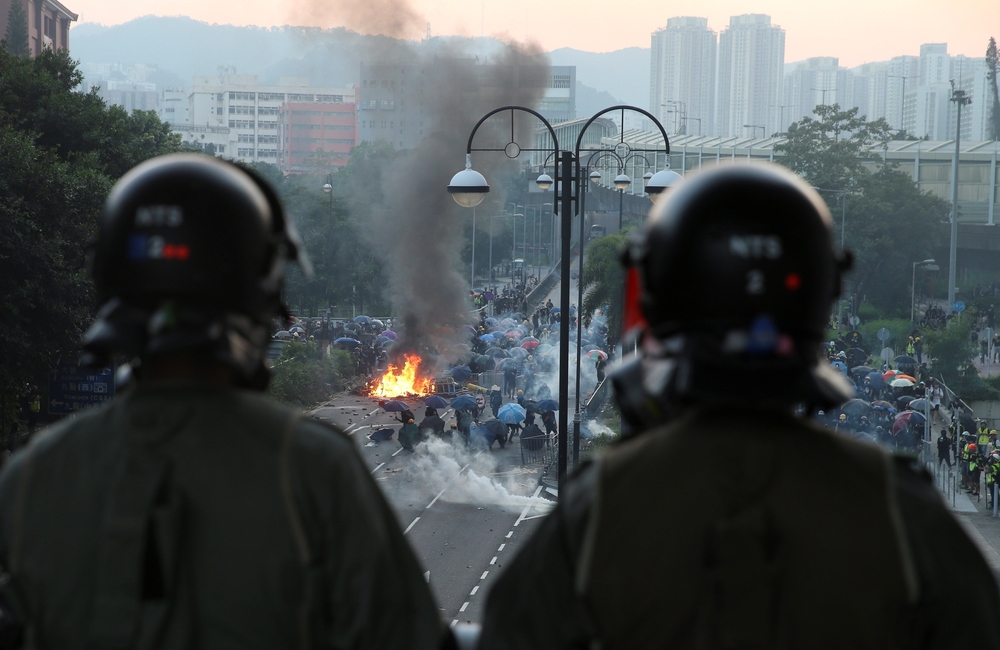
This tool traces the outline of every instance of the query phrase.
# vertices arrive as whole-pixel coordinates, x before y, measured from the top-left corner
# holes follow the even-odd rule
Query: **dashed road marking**
[[[474,586],[470,593],[470,596],[475,595],[479,589],[479,586],[477,585],[475,586]]]
[[[386,464],[387,463],[383,462],[381,463],[373,469],[371,473],[373,474]]]
[[[459,622],[458,619],[455,619],[451,622],[450,627],[454,628],[458,623]]]
[[[525,507],[518,519],[513,526],[518,526],[521,522],[527,519],[527,513],[534,504],[535,503],[528,503]],[[532,497],[533,502],[537,498],[543,488],[540,484],[536,489]]]
[[[420,519],[418,515],[404,531],[404,535],[408,533]]]
[[[494,556],[490,562],[490,565],[492,565],[496,564],[498,557],[496,556]]]
[[[507,539],[509,539],[512,537],[513,533],[513,531],[509,531],[506,536]]]
[[[481,580],[485,579],[488,575],[489,573],[488,569],[486,572],[485,570],[480,579]]]
[[[392,454],[393,458],[394,457],[403,451],[404,448],[400,447],[397,451]]]
[[[470,603],[467,601],[465,602],[464,602],[459,611],[460,612],[465,612],[466,609]]]
[[[501,544],[498,549],[498,553],[499,552],[503,551],[505,544]]]

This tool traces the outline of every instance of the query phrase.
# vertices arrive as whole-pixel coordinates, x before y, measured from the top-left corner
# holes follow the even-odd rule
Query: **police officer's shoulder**
[[[916,458],[912,456],[893,452],[891,456],[896,481],[898,489],[923,498],[941,501],[933,484],[933,477],[924,465]]]

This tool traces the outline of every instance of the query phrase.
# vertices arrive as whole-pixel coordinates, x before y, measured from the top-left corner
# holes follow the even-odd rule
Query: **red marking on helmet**
[[[795,291],[800,288],[802,283],[801,278],[797,273],[794,272],[787,275],[785,279],[785,284],[786,288],[790,291]]]
[[[166,244],[163,248],[162,255],[163,259],[178,260],[183,261],[188,259],[190,253],[188,245],[182,244],[175,245],[171,244]]]

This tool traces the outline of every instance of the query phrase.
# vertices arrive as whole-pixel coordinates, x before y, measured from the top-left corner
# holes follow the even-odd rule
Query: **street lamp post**
[[[911,281],[911,313],[910,326],[913,327],[915,312],[915,270],[918,265],[922,266],[935,263],[935,259],[927,259],[920,262],[913,262],[912,276]]]
[[[951,210],[949,260],[949,276],[948,299],[950,309],[954,309],[955,299],[957,261],[958,207],[959,159],[960,155],[961,117],[962,107],[971,103],[971,99],[964,90],[955,89],[953,84],[953,92],[950,101],[955,102],[957,106],[955,147],[954,157],[952,163],[951,186]]]
[[[533,109],[521,106],[506,106],[494,109],[482,117],[470,133],[466,153],[466,169],[455,175],[447,189],[460,205],[470,207],[481,202],[484,194],[490,190],[484,177],[470,168],[472,151],[502,152],[515,159],[520,152],[549,151],[555,154],[555,181],[544,172],[535,180],[538,187],[545,192],[555,182],[555,203],[561,212],[561,258],[560,298],[562,314],[560,321],[559,411],[558,466],[560,487],[567,473],[568,409],[570,321],[568,311],[570,300],[570,265],[573,208],[576,197],[574,183],[579,180],[579,159],[583,134],[596,119],[609,112],[617,110],[630,110],[642,113],[654,121],[663,136],[664,148],[669,156],[669,142],[662,126],[651,114],[640,108],[622,105],[606,109],[591,117],[581,130],[574,151],[560,149],[555,131],[550,123],[539,113]],[[503,148],[473,148],[473,142],[478,129],[491,116],[504,111],[510,111],[512,135],[515,110],[531,114],[543,124],[552,138],[552,149],[521,148],[513,139]],[[579,394],[577,394],[576,437],[574,443],[574,455],[579,456]]]
[[[701,136],[702,134],[702,118],[696,118],[684,117],[683,119],[686,121],[697,121],[699,126],[698,127],[698,135]]]
[[[765,126],[745,124],[742,127],[752,129],[761,129],[762,133],[762,138],[766,136],[766,128]],[[754,130],[750,136],[753,137]]]
[[[813,187],[816,191],[836,193],[840,195],[842,206],[841,250],[843,251],[845,246],[846,220],[846,200],[847,190],[836,190]],[[842,320],[843,302],[842,298],[838,298],[838,310],[837,333],[841,332]]]

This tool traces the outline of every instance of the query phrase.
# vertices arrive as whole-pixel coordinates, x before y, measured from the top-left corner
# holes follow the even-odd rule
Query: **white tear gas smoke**
[[[522,471],[519,465],[503,468],[494,451],[478,452],[465,447],[458,441],[450,441],[433,437],[418,446],[394,479],[379,482],[387,497],[396,504],[420,505],[428,503],[441,492],[440,501],[486,506],[497,506],[516,509],[532,504],[546,513],[553,503],[546,499],[532,496],[537,486],[536,471]]]
[[[423,137],[418,145],[400,154],[383,174],[383,204],[372,221],[372,241],[387,265],[394,314],[403,322],[392,354],[415,351],[425,357],[434,349],[453,362],[461,354],[460,345],[467,340],[464,326],[470,318],[469,288],[458,263],[463,246],[463,228],[473,211],[457,206],[445,189],[453,175],[464,167],[467,140],[478,119],[491,109],[508,104],[535,107],[548,85],[550,66],[538,47],[510,43],[487,63],[462,50],[458,42],[431,41],[419,42],[396,40],[360,56],[372,79],[362,80],[361,99],[365,99],[365,83],[398,84],[400,104],[406,103],[406,119],[419,121]],[[298,18],[325,23],[340,16],[347,27],[401,39],[419,32],[424,26],[423,18],[404,0],[337,0],[329,2],[298,0],[292,14]],[[498,213],[503,201],[501,169],[509,173],[528,161],[525,156],[512,163],[498,152],[474,155],[476,169],[489,178],[494,191],[480,207],[480,217]],[[504,147],[510,137],[510,113],[498,116],[477,133],[476,146]],[[522,147],[531,146],[537,121],[522,111],[515,118],[515,138]]]

